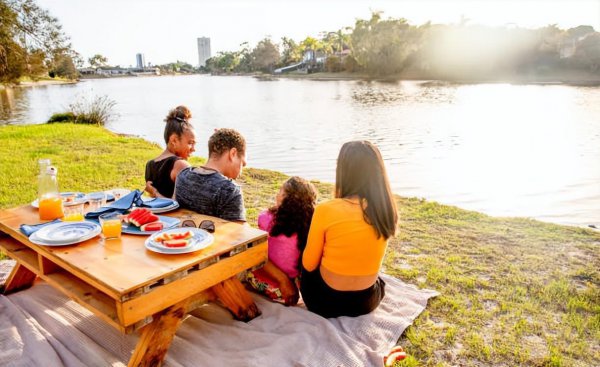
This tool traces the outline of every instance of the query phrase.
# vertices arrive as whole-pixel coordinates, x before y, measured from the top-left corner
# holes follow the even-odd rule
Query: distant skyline
[[[368,1],[358,0],[306,0],[302,1],[266,0],[224,0],[218,1],[196,0],[108,0],[104,1],[90,0],[83,1],[67,0],[37,0],[38,4],[60,20],[64,31],[71,39],[73,47],[85,60],[98,53],[108,58],[109,64],[127,66],[136,64],[136,53],[145,54],[146,63],[159,64],[182,61],[197,65],[198,61],[197,37],[211,37],[212,56],[221,51],[239,50],[242,42],[248,42],[253,47],[259,41],[269,35],[276,44],[284,36],[300,41],[308,36],[317,37],[321,31],[335,31],[341,28],[354,25],[356,19],[368,19],[372,11],[383,11],[383,17],[405,18],[413,25],[420,25],[427,22],[451,24],[460,22],[461,17],[469,19],[469,23],[499,26],[510,24],[527,28],[536,28],[551,24],[555,24],[564,29],[582,25],[590,25],[600,32],[600,0],[504,0],[463,0],[459,1],[421,0]]]

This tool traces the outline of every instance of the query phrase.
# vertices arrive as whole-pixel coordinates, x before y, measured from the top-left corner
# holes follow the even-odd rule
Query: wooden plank
[[[249,294],[241,283],[235,276],[212,287],[211,289],[215,294],[217,298],[233,315],[235,319],[242,321],[247,322],[261,315],[260,311]]]
[[[6,255],[16,260],[20,263],[25,266],[33,272],[39,272],[39,265],[38,258],[36,252],[13,238],[12,237],[0,237],[0,246],[4,251]]]
[[[129,367],[150,367],[161,366],[168,349],[177,330],[187,312],[187,308],[190,301],[191,300],[187,299],[170,307],[163,312],[155,316],[153,322],[141,329],[141,333],[139,341],[128,364]]]
[[[244,252],[232,257],[226,258],[204,269],[188,273],[187,277],[173,281],[173,282],[154,288],[149,292],[124,302],[119,313],[122,316],[121,323],[126,326],[130,325],[140,320],[147,315],[155,313],[168,307],[168,306],[186,299],[191,294],[195,294],[207,289],[233,276],[266,260],[267,258],[267,241],[255,246]]]
[[[99,290],[68,273],[63,271],[55,271],[50,274],[41,275],[42,278],[55,288],[62,292],[72,299],[86,308],[122,332],[125,332],[125,328],[120,324],[118,319],[116,301]]]
[[[2,293],[6,295],[24,289],[31,287],[36,278],[36,274],[28,269],[20,263],[17,263],[3,286]]]
[[[45,258],[40,254],[38,254],[38,258],[40,266],[40,274],[46,275],[49,274],[63,270],[62,268],[50,260]]]

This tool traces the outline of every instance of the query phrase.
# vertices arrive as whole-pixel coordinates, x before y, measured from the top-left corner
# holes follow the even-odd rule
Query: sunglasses
[[[215,231],[215,223],[211,220],[202,220],[197,228],[202,229],[210,233],[214,233]],[[191,227],[195,228],[196,227],[196,223],[192,220],[184,220],[181,225],[183,227]]]

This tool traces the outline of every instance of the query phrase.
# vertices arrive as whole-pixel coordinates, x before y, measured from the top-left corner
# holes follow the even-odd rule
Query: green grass
[[[428,307],[405,332],[399,341],[410,357],[395,366],[600,366],[600,234],[586,229],[554,225],[521,218],[498,218],[418,199],[397,197],[400,219],[398,235],[391,241],[383,264],[387,273],[420,287],[438,290],[442,295],[430,301]],[[88,191],[121,187],[132,189],[143,187],[144,162],[160,153],[160,148],[141,139],[115,135],[100,127],[65,124],[0,127],[0,209],[30,203],[36,196],[37,159],[50,157],[59,170],[59,182],[63,191]],[[249,222],[254,225],[258,213],[272,204],[280,185],[288,177],[280,173],[258,169],[247,169],[239,181],[243,186]],[[322,200],[331,198],[332,184],[315,182]]]

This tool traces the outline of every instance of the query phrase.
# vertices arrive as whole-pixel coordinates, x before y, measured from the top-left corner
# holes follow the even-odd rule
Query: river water
[[[89,80],[73,85],[54,85],[0,91],[0,124],[19,124],[42,123],[53,113],[66,110],[68,105],[79,98],[107,95],[117,103],[115,109],[119,116],[106,126],[116,132],[137,135],[164,146],[163,138],[164,118],[170,108],[183,103],[191,109],[198,136],[197,155],[207,156],[206,141],[215,127],[229,127],[237,129],[248,139],[248,166],[275,170],[312,179],[334,182],[336,154],[344,141],[366,138],[378,145],[385,159],[393,190],[403,196],[419,197],[499,216],[521,216],[570,225],[600,225],[600,88],[553,85],[476,84],[472,85],[456,85],[433,82],[404,81],[395,83],[356,81],[324,81],[284,79],[263,81],[250,77],[223,77],[196,75]]]

